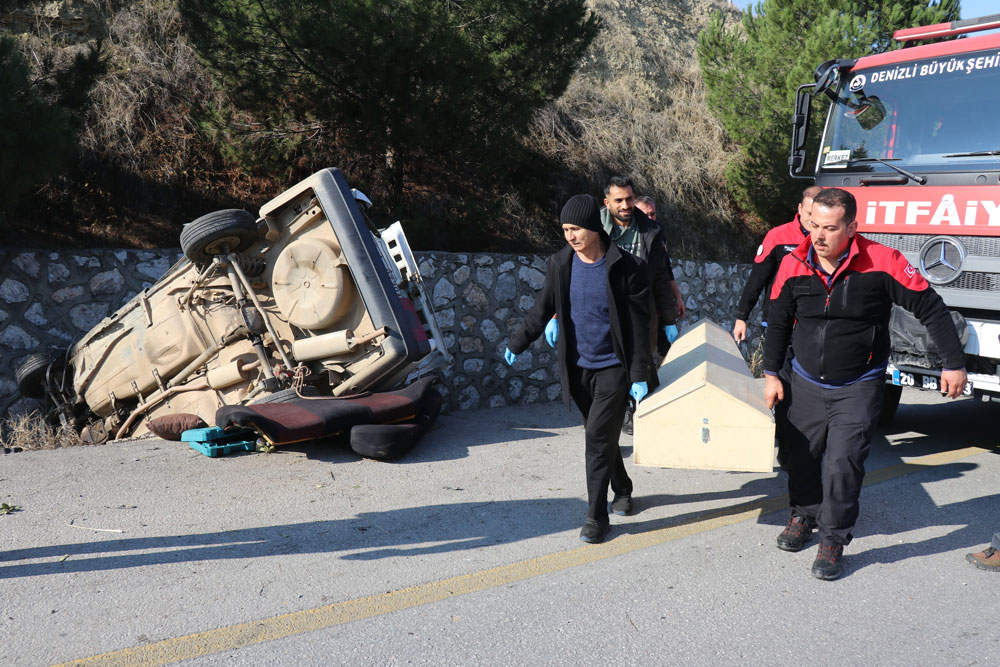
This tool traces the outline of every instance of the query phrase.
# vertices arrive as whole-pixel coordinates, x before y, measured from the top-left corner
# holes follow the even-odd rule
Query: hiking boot
[[[800,551],[811,538],[813,526],[807,518],[796,515],[792,515],[789,520],[787,526],[777,538],[777,547],[783,550],[793,552]]]
[[[635,410],[634,404],[630,403],[626,411],[625,417],[622,428],[622,433],[629,435],[633,435],[634,428],[633,427],[633,418]]]
[[[600,522],[594,519],[588,518],[581,530],[580,535],[580,539],[588,543],[594,544],[602,542],[609,531],[610,526],[608,521]]]
[[[628,515],[632,512],[633,506],[631,494],[615,494],[610,504],[610,511],[617,515],[623,516]]]
[[[821,543],[816,558],[813,563],[811,572],[814,577],[824,580],[832,580],[837,578],[841,575],[842,565],[843,545],[839,544],[833,544]]]
[[[966,560],[977,568],[995,572],[1000,571],[1000,551],[990,545],[984,551],[976,553],[971,553],[966,555]]]

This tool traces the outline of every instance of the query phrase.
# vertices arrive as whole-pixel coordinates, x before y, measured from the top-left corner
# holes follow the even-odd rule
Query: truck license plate
[[[891,381],[894,385],[906,387],[914,387],[925,390],[939,390],[940,385],[939,380],[936,376],[905,372],[894,369],[892,373]],[[966,396],[970,396],[973,392],[973,386],[972,382],[968,382],[961,393]]]

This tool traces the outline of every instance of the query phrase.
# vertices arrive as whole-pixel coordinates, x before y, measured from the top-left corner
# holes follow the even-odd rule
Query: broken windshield
[[[879,160],[891,160],[894,164],[912,171],[959,171],[1000,168],[1000,157],[994,149],[1000,145],[1000,124],[995,111],[1000,107],[1000,48],[959,55],[926,59],[855,71],[846,75],[829,117],[819,162],[819,170],[888,171]]]

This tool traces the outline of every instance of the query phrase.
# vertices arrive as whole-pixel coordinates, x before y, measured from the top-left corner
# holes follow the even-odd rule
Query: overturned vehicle
[[[92,441],[141,435],[150,419],[169,414],[190,413],[211,422],[220,407],[317,395],[342,396],[393,388],[424,369],[447,364],[448,358],[428,295],[399,223],[378,231],[364,212],[372,202],[349,187],[339,169],[320,171],[262,206],[257,217],[244,210],[216,211],[185,225],[179,237],[184,257],[154,284],[104,320],[64,353],[42,352],[28,356],[16,369],[16,381],[21,394],[44,401],[49,422],[68,424]]]

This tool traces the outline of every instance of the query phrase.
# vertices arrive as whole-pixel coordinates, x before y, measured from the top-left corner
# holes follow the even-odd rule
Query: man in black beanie
[[[652,364],[649,345],[649,285],[646,273],[632,256],[619,250],[603,230],[597,201],[589,195],[576,195],[568,200],[559,216],[567,246],[549,258],[544,286],[519,331],[512,336],[504,355],[507,363],[513,365],[517,356],[541,335],[554,314],[562,326],[557,345],[562,394],[568,406],[571,397],[583,415],[585,431],[585,455],[589,510],[579,537],[587,543],[603,542],[609,529],[607,494],[609,483],[615,495],[610,507],[619,515],[631,512],[632,483],[626,471],[618,443],[629,395],[638,402],[646,395]]]

